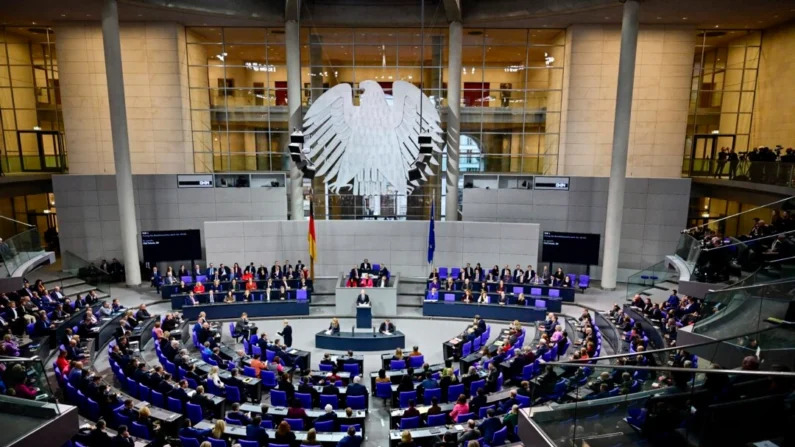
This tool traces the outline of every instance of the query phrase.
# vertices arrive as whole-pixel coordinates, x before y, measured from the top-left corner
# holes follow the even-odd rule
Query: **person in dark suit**
[[[324,413],[317,418],[315,422],[333,421],[334,423],[332,428],[336,430],[338,417],[331,404],[327,404],[324,408]]]
[[[349,426],[346,435],[338,442],[337,447],[360,447],[362,443],[362,437],[356,434],[356,430],[355,426]]]
[[[328,381],[323,387],[321,393],[321,395],[331,395],[339,397],[339,390],[335,384],[333,380],[328,380]]]
[[[257,415],[252,418],[251,423],[246,426],[246,439],[252,441],[256,441],[260,447],[263,447],[269,445],[269,437],[266,430],[260,426],[262,419],[261,415]]]
[[[366,294],[364,289],[362,289],[359,296],[357,297],[357,301],[356,303],[357,307],[368,306],[370,306],[370,299],[368,295]]]
[[[126,425],[122,425],[117,428],[117,435],[113,439],[113,447],[135,447],[135,442],[130,434],[128,429]]]
[[[391,323],[389,319],[386,319],[379,327],[379,332],[383,334],[387,334],[387,333],[391,334],[395,332],[395,324]]]
[[[347,388],[347,396],[367,396],[368,392],[367,388],[361,384],[361,376],[357,376],[353,379],[353,383],[349,384]]]
[[[469,441],[473,441],[479,439],[481,435],[480,431],[476,427],[475,420],[471,419],[467,421],[467,425],[464,432],[459,435],[458,439],[459,445],[466,446]]]
[[[104,447],[113,444],[113,439],[106,431],[106,422],[102,419],[97,421],[96,425],[92,427],[90,432],[82,443],[89,447]]]
[[[491,362],[489,363],[488,372],[486,379],[486,391],[490,393],[497,391],[497,383],[499,375],[499,370],[496,368],[495,363],[500,363],[496,358]]]
[[[469,404],[469,411],[475,414],[476,418],[479,413],[479,409],[484,407],[488,405],[487,400],[486,390],[483,388],[478,388],[475,396],[471,400]]]
[[[485,442],[491,442],[494,434],[502,428],[502,423],[500,419],[496,417],[496,413],[494,409],[488,409],[487,412],[487,418],[484,419],[478,427]]]
[[[486,332],[487,329],[485,321],[479,316],[481,315],[477,315],[474,317],[478,320],[477,323],[476,334],[481,335]]]
[[[284,345],[288,347],[288,348],[292,346],[293,341],[292,334],[292,328],[289,324],[288,320],[286,318],[283,322],[283,327],[282,331],[276,333],[284,338]]]
[[[200,443],[207,439],[211,432],[211,429],[205,429],[203,430],[194,428],[190,419],[186,417],[183,422],[183,428],[179,429],[178,436],[182,438],[192,439],[196,439]]]
[[[187,380],[183,379],[179,383],[179,387],[175,389],[170,393],[169,397],[171,397],[180,400],[183,404],[183,408],[185,403],[190,401],[190,398],[188,394],[189,389]]]
[[[340,330],[340,326],[339,322],[337,318],[333,318],[330,324],[327,332],[328,332],[332,334],[339,334]]]
[[[363,262],[360,265],[359,272],[360,277],[362,273],[368,273],[372,270],[372,266],[368,259],[365,258]]]
[[[248,275],[252,275],[252,277],[254,276],[256,272],[256,268],[254,264],[254,262],[250,262],[250,263],[244,270],[244,274]]]
[[[212,399],[205,394],[203,385],[197,386],[196,391],[192,397],[190,397],[190,403],[201,406],[203,416],[206,418],[212,418],[212,410],[214,406]]]
[[[232,410],[226,413],[226,418],[232,419],[240,421],[241,425],[249,425],[252,421],[250,415],[240,411],[240,403],[236,402],[232,404]]]

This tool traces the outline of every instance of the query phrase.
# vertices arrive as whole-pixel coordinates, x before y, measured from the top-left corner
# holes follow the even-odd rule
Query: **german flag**
[[[310,274],[313,279],[314,277],[314,261],[316,257],[316,235],[314,219],[314,211],[313,202],[310,198],[309,222],[308,225],[308,244],[310,260]]]

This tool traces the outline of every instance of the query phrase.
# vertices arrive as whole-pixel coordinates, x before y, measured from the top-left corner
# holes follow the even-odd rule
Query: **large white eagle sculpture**
[[[438,164],[431,156],[425,161],[420,155],[418,139],[420,134],[430,135],[433,142],[433,150],[440,153],[443,142],[439,113],[431,101],[413,84],[402,81],[395,81],[392,86],[392,102],[391,107],[379,83],[370,80],[359,83],[362,90],[359,107],[354,106],[352,90],[350,84],[340,84],[328,90],[313,103],[304,117],[305,150],[317,169],[317,175],[323,175],[330,190],[336,193],[349,187],[354,195],[379,195],[391,193],[408,194],[415,188],[409,184],[408,173],[417,160]],[[427,175],[433,175],[432,169],[423,163],[419,165]],[[420,100],[422,104],[422,126],[420,126]]]

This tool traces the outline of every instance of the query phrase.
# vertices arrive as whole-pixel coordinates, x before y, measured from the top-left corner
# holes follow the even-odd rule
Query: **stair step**
[[[97,288],[93,286],[82,282],[82,284],[65,288],[60,291],[67,297],[72,297],[79,294],[82,296],[92,290]]]
[[[75,276],[70,277],[45,281],[44,282],[45,287],[50,290],[57,286],[60,286],[62,290],[66,288],[71,287],[77,286],[85,283],[86,282]]]

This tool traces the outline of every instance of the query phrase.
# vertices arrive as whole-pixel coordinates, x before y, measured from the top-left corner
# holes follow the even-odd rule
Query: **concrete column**
[[[300,38],[298,21],[285,21],[285,32],[287,59],[287,91],[289,133],[302,129],[301,94]],[[303,205],[303,174],[294,162],[290,162],[290,178],[291,182],[290,195],[290,220],[303,220],[304,216]],[[286,145],[283,149],[289,159],[289,151]]]
[[[604,253],[602,268],[601,287],[606,290],[615,290],[616,284],[620,241],[622,226],[624,197],[626,182],[626,171],[633,90],[638,31],[638,18],[639,4],[637,0],[625,0],[623,11],[618,82],[616,101],[611,165],[606,218]]]
[[[102,12],[102,30],[107,82],[114,160],[123,255],[126,274],[126,285],[131,286],[140,285],[141,281],[137,243],[137,228],[128,134],[121,52],[117,0],[104,0]]]
[[[446,205],[446,221],[458,221],[458,193],[460,138],[460,112],[461,90],[462,56],[462,23],[454,21],[449,24],[449,56],[447,101],[448,103],[447,128]]]

